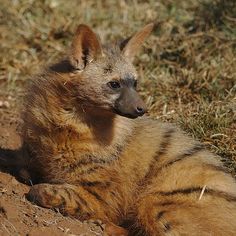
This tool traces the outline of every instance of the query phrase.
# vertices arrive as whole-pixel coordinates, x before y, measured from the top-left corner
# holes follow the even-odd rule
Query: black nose
[[[137,107],[136,110],[136,112],[138,116],[142,116],[146,111],[145,112],[145,108],[141,107]]]

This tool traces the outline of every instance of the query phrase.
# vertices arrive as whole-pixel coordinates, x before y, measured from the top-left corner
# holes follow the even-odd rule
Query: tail
[[[23,148],[17,150],[13,150],[0,148],[0,169],[1,171],[9,173],[13,175],[21,181],[28,183],[30,182],[30,175],[28,169],[29,160],[28,156],[25,152]]]

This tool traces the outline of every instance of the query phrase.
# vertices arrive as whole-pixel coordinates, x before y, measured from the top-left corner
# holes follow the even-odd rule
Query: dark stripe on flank
[[[156,167],[157,160],[158,160],[160,156],[165,154],[166,150],[170,143],[170,139],[172,135],[175,131],[174,127],[166,131],[162,138],[163,139],[160,145],[159,149],[154,156],[154,158],[151,163],[149,169],[149,170],[142,181],[141,185],[152,177],[154,173],[156,173],[157,168]]]
[[[201,192],[202,191],[202,187],[197,187],[193,188],[188,188],[182,189],[178,189],[171,191],[166,192],[164,191],[157,192],[155,193],[163,196],[171,196],[177,194],[189,194],[197,192]]]
[[[90,154],[86,154],[80,157],[80,160],[75,163],[70,165],[67,169],[68,172],[72,172],[76,170],[76,169],[80,169],[83,165],[83,167],[90,164],[96,165],[95,167],[97,166],[101,166],[108,165],[119,159],[120,156],[123,151],[125,146],[118,145],[115,147],[115,151],[112,153],[111,154],[109,158],[104,158],[100,156]],[[86,170],[85,173],[87,173]]]
[[[154,193],[160,195],[165,196],[172,196],[178,194],[182,194],[186,195],[198,192],[200,197],[201,190],[202,192],[203,187],[196,187],[192,188],[178,189],[171,191],[167,192],[163,191],[157,192]],[[204,194],[212,195],[213,196],[223,198],[228,201],[236,201],[236,196],[230,194],[222,191],[210,189],[206,188],[204,192]]]
[[[84,169],[80,170],[79,175],[83,175],[86,174],[87,175],[92,173],[96,171],[97,170],[105,168],[105,166],[103,165],[91,165],[93,166],[89,166],[86,170],[83,166],[83,168]],[[78,183],[80,183],[79,181]]]
[[[82,181],[78,183],[80,184],[80,185],[84,187],[103,187],[105,188],[110,186],[110,182],[93,181]]]
[[[205,164],[206,168],[210,168],[209,169],[225,173],[225,174],[229,174],[230,176],[230,173],[228,169],[227,169],[223,166],[217,166],[213,164]]]
[[[81,168],[83,166],[91,164],[95,164],[102,165],[106,163],[104,159],[102,159],[99,157],[94,155],[88,154],[81,156],[82,159],[73,164],[71,164],[68,168],[68,172],[72,172],[76,170],[77,169]]]
[[[236,196],[230,194],[222,191],[220,191],[210,189],[206,191],[208,192],[206,193],[208,193],[217,197],[223,198],[228,201],[236,201]]]
[[[180,204],[178,202],[170,201],[164,201],[166,202],[158,203],[158,205],[163,206],[167,206],[175,204]]]
[[[167,148],[170,144],[170,142],[172,135],[175,131],[175,130],[176,129],[172,128],[168,130],[167,130],[163,136],[163,139],[160,145],[159,149],[156,153],[154,158],[155,158],[156,161],[160,156],[165,154],[167,150]]]
[[[99,166],[94,166],[90,168],[89,168],[81,173],[82,174],[90,174],[96,171],[96,170],[104,168],[104,166],[99,165],[101,166],[97,165]]]
[[[191,148],[187,150],[183,153],[179,155],[173,160],[167,163],[160,167],[158,168],[160,169],[171,166],[171,165],[176,164],[174,163],[181,161],[186,159],[184,158],[187,158],[193,156],[198,153],[202,151],[203,150],[205,150],[203,145],[199,144],[197,144]]]
[[[149,170],[140,184],[142,185],[145,183],[143,182],[149,181],[152,176],[156,173],[157,173],[157,169],[156,164],[161,155],[164,155],[166,153],[167,149],[168,145],[169,146],[172,134],[176,131],[175,130],[174,128],[171,128],[164,133],[162,142],[161,143],[159,149],[154,156],[149,168]]]

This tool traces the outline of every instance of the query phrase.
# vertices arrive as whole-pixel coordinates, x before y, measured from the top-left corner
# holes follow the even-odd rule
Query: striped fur
[[[136,119],[131,119],[118,115],[109,107],[116,96],[107,91],[103,93],[101,89],[114,77],[118,79],[127,74],[136,76],[136,72],[130,61],[129,55],[133,55],[132,50],[136,50],[150,32],[150,25],[133,36],[131,40],[119,50],[115,47],[98,49],[99,41],[89,46],[96,39],[92,32],[85,27],[82,35],[77,35],[78,45],[85,36],[88,40],[86,46],[91,47],[88,53],[84,70],[81,61],[76,61],[74,57],[80,57],[82,52],[77,47],[72,59],[63,61],[56,65],[52,66],[40,75],[32,79],[28,89],[25,101],[23,136],[25,147],[30,156],[28,165],[31,172],[42,182],[33,186],[28,195],[29,199],[44,207],[59,208],[63,214],[75,216],[82,220],[91,218],[103,220],[107,225],[106,231],[108,235],[128,235],[127,231],[120,226],[126,227],[134,235],[236,235],[236,182],[224,169],[218,157],[205,150],[203,146],[189,137],[174,126],[150,119],[144,116]]]

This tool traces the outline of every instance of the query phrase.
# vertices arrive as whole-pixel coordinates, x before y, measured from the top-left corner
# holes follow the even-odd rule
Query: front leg
[[[88,191],[79,186],[76,186],[68,184],[40,184],[32,186],[26,197],[31,201],[43,207],[50,208],[58,208],[62,214],[67,215],[73,216],[81,220],[98,219],[102,220],[106,224],[105,231],[108,236],[124,236],[128,235],[126,230],[112,223],[112,218],[109,214],[109,207],[105,200],[100,197],[94,192]]]
[[[89,205],[89,201],[91,203],[92,200],[89,200],[85,201],[85,194],[81,194],[81,190],[74,186],[73,185],[65,184],[56,185],[52,184],[37,184],[32,187],[27,195],[28,199],[36,204],[46,208],[58,208],[62,214],[67,215],[75,216],[83,220],[91,217],[93,211]]]

